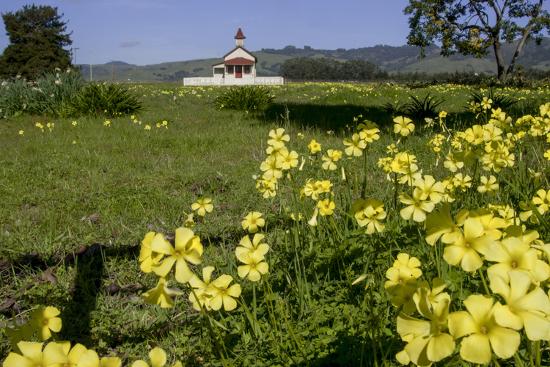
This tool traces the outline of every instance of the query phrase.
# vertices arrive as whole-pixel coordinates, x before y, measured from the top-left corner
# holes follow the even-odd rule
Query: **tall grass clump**
[[[80,75],[68,69],[67,72],[48,73],[34,81],[28,81],[24,79],[18,78],[11,81],[3,81],[0,87],[0,118],[5,118],[17,116],[24,113],[31,114],[44,114],[63,117],[68,116],[74,113],[72,106],[75,97],[81,89],[84,83]]]
[[[99,115],[104,114],[110,116],[117,116],[125,114],[130,114],[138,112],[142,107],[140,100],[130,91],[125,87],[119,84],[93,83],[85,86],[77,95],[73,103],[74,111],[81,115]]]
[[[274,99],[274,97],[269,89],[265,87],[253,86],[241,86],[237,87],[232,87],[223,91],[215,100],[215,104],[218,109],[229,109],[253,112],[254,111],[263,111],[271,104]]]

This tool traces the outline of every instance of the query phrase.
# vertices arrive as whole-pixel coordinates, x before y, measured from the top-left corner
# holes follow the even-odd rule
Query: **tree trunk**
[[[507,75],[505,67],[505,63],[501,48],[501,45],[498,39],[494,37],[493,40],[493,47],[495,55],[497,66],[497,77],[499,81],[505,81]]]
[[[513,73],[515,66],[516,61],[520,54],[532,29],[532,26],[527,26],[529,27],[526,27],[518,44],[508,67],[507,74],[507,75],[511,75]]]

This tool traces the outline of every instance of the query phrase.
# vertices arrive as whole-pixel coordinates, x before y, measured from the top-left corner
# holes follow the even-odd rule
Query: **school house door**
[[[235,78],[242,78],[242,74],[243,68],[242,70],[242,65],[236,65],[235,68]]]

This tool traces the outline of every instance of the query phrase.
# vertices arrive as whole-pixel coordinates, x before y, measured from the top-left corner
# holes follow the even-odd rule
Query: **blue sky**
[[[221,56],[234,45],[234,35],[237,27],[242,27],[246,36],[245,47],[251,50],[258,50],[262,48],[280,48],[290,44],[299,47],[306,45],[316,48],[355,48],[379,44],[402,45],[406,43],[407,19],[402,12],[408,0],[341,0],[337,1],[319,0],[162,0],[53,0],[41,1],[1,0],[0,12],[14,11],[29,3],[55,5],[68,21],[68,30],[72,31],[73,47],[79,48],[76,53],[77,63],[101,63],[117,60],[143,65],[163,62],[215,57]],[[0,51],[9,43],[2,22],[0,22]]]

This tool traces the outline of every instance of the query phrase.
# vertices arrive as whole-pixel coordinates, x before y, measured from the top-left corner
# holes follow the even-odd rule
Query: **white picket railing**
[[[221,86],[228,85],[226,86],[235,85],[284,85],[284,78],[278,76],[276,77],[265,77],[243,78],[231,78],[207,77],[193,77],[183,78],[183,86]]]

